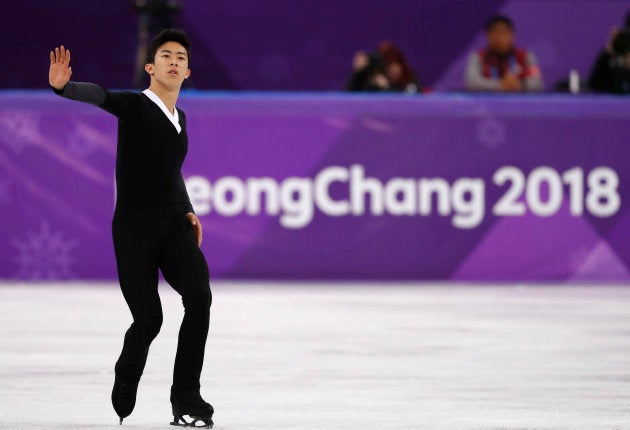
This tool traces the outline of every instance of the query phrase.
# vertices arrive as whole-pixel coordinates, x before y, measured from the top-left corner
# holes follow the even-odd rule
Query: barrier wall
[[[280,279],[388,279],[490,281],[628,281],[630,277],[629,149],[628,128],[630,105],[624,98],[584,96],[486,96],[448,95],[419,97],[324,94],[184,93],[178,105],[187,112],[190,149],[183,171],[189,192],[206,231],[203,246],[214,277]],[[36,279],[110,279],[116,276],[110,229],[114,201],[115,119],[98,108],[58,98],[48,92],[5,92],[0,94],[0,278]]]

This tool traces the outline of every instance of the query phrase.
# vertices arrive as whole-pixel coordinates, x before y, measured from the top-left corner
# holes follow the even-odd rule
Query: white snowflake
[[[52,231],[47,222],[43,221],[38,232],[28,232],[25,238],[14,238],[12,242],[18,252],[15,260],[18,266],[16,277],[23,279],[61,279],[75,277],[70,267],[74,261],[71,253],[77,246],[79,242],[75,239],[65,239],[60,231]]]
[[[26,148],[32,145],[42,137],[39,128],[41,113],[37,111],[24,109],[5,109],[0,112],[0,138],[8,148],[12,150],[15,154],[19,154]]]
[[[101,141],[108,141],[104,134],[86,124],[77,123],[74,130],[69,134],[67,145],[69,151],[74,155],[80,158],[86,158],[96,151]]]
[[[497,148],[506,142],[506,135],[507,135],[505,123],[491,116],[487,116],[479,121],[477,125],[477,139],[481,144],[489,149],[495,149]]]

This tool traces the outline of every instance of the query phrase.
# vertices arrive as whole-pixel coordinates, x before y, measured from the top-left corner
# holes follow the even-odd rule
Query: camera
[[[613,54],[620,55],[624,56],[630,53],[630,28],[626,28],[619,31],[613,40],[612,44]]]
[[[375,52],[367,52],[368,63],[364,70],[367,75],[371,75],[380,73],[384,73],[385,69],[385,65],[382,57],[379,53]]]

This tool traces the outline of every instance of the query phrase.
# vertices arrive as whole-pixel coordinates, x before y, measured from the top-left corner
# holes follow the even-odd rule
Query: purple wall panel
[[[630,277],[630,228],[627,128],[630,106],[623,98],[551,96],[511,97],[436,95],[424,97],[255,94],[184,93],[179,104],[187,113],[190,150],[183,172],[206,234],[203,246],[214,277],[293,279],[425,279],[482,281],[628,281]],[[94,107],[58,98],[47,92],[4,92],[0,98],[0,278],[37,279],[115,279],[110,223],[114,201],[115,119]],[[259,196],[255,187],[269,187]]]

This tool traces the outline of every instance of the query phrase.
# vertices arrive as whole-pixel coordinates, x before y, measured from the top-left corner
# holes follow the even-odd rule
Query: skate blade
[[[213,429],[213,422],[211,418],[204,417],[190,416],[190,421],[188,421],[182,416],[174,416],[174,418],[170,425],[183,427],[194,428],[198,428]]]

